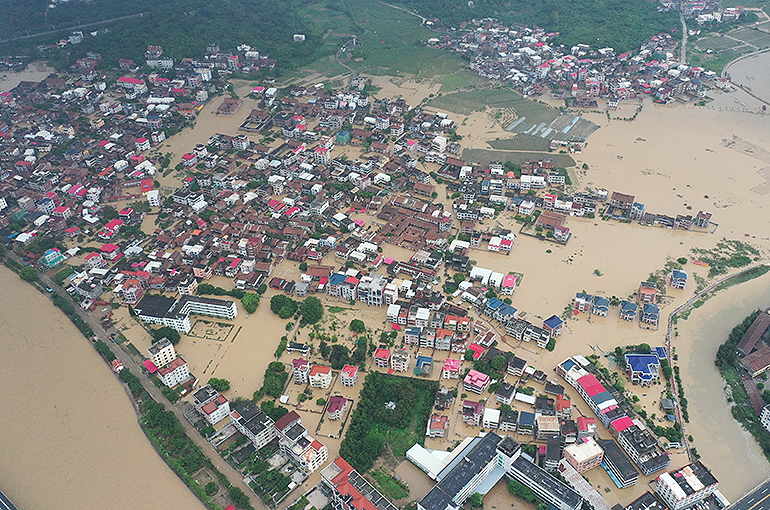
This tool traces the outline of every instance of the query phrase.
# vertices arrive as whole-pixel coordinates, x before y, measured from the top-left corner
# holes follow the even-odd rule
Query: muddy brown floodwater
[[[0,266],[0,398],[4,409],[0,415],[0,488],[19,509],[90,509],[133,510],[139,508],[167,508],[196,510],[204,508],[155,452],[141,430],[132,406],[120,384],[71,322],[45,297],[4,267]]]

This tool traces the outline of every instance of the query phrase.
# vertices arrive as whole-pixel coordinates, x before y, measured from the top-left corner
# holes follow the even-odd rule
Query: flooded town
[[[651,34],[635,49],[562,43],[559,31],[484,17],[450,25],[424,13],[380,2],[360,32],[323,62],[278,73],[287,56],[244,43],[229,49],[207,41],[204,52],[179,58],[159,41],[142,48],[143,59],[92,50],[100,32],[75,31],[39,51],[67,51],[73,60],[66,69],[23,57],[1,57],[0,104],[0,338],[0,397],[9,407],[0,427],[0,502],[6,508],[133,508],[160,505],[183,509],[446,510],[497,508],[580,510],[764,510],[770,506],[770,389],[765,389],[770,361],[770,219],[766,213],[770,183],[768,59],[770,20],[762,9],[696,2],[661,3],[653,8],[661,17],[675,11],[678,29]],[[389,45],[382,22],[426,31],[414,51],[462,62],[451,78],[357,71],[355,65],[377,57],[365,38]],[[311,32],[293,34],[292,45],[315,40]]]

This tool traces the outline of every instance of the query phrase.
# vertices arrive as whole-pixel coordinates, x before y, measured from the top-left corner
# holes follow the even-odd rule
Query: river
[[[679,336],[674,339],[673,344],[676,348],[691,421],[684,430],[694,437],[693,445],[719,482],[721,491],[730,501],[734,501],[770,476],[770,465],[755,440],[732,416],[724,392],[724,383],[714,364],[717,349],[726,339],[733,327],[754,310],[770,306],[770,277],[766,276],[732,287],[708,301],[700,308],[693,311],[687,320],[678,322]]]
[[[770,103],[770,52],[764,52],[737,61],[727,66],[726,70],[729,74],[732,82],[742,85],[749,88],[753,94],[765,101]]]
[[[54,307],[46,297],[21,280],[4,266],[0,266],[0,365],[0,397],[4,410],[0,415],[0,488],[19,509],[39,510],[63,508],[127,510],[147,508],[202,509],[202,505],[155,452],[138,425],[136,416],[122,386],[70,321]]]

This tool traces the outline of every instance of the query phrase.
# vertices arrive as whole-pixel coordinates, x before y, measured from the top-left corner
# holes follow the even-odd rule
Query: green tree
[[[27,282],[33,283],[38,280],[38,276],[36,270],[30,266],[26,266],[19,271],[19,275],[21,279]]]
[[[554,338],[550,338],[546,346],[546,348],[548,351],[552,351],[555,349],[556,343],[555,339]]]
[[[508,360],[502,355],[497,355],[492,360],[491,364],[493,369],[498,372],[502,372],[506,366]]]
[[[212,481],[206,484],[204,488],[205,493],[209,496],[213,495],[218,491],[218,487],[216,483]]]
[[[471,508],[474,509],[478,509],[483,508],[483,496],[479,493],[474,493],[468,500]]]
[[[465,281],[465,275],[461,273],[455,273],[453,276],[453,280],[456,285],[458,285],[464,281]]]
[[[326,404],[326,400],[322,398],[318,398],[316,401],[316,404],[320,406],[324,406]]]
[[[299,270],[305,272],[303,271],[307,271],[308,267],[308,266],[307,262],[304,262],[304,261],[299,264]]]
[[[181,338],[179,332],[172,328],[168,326],[164,326],[162,327],[151,331],[151,334],[155,341],[158,341],[164,338],[166,338],[174,345],[178,344]]]
[[[355,332],[360,334],[365,332],[366,331],[366,327],[363,321],[362,321],[358,319],[353,319],[355,320],[352,320],[349,327],[351,331]]]
[[[252,293],[247,293],[241,298],[241,302],[245,310],[250,314],[254,313],[257,309],[260,299],[259,295]]]
[[[307,296],[302,302],[299,308],[299,312],[301,316],[301,325],[314,324],[320,321],[323,316],[324,310],[322,302],[316,296]]]
[[[210,378],[207,383],[212,386],[216,391],[221,392],[228,391],[231,387],[230,381],[226,379],[214,378]]]
[[[282,319],[287,319],[293,316],[297,311],[298,307],[297,302],[287,296],[281,294],[277,294],[271,298],[270,306],[272,311],[278,315]]]

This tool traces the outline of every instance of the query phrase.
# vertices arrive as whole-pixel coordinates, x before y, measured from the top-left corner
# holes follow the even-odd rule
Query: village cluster
[[[679,62],[675,50],[679,41],[666,32],[655,36],[636,53],[626,52],[618,55],[613,48],[592,48],[586,44],[579,44],[570,48],[554,45],[552,41],[560,34],[521,25],[506,26],[490,18],[462,24],[458,29],[427,40],[428,45],[470,55],[469,69],[483,77],[511,84],[525,95],[537,96],[549,90],[552,98],[568,98],[573,107],[597,108],[597,98],[606,99],[608,108],[616,108],[619,102],[644,94],[664,102],[676,101],[687,102],[704,98],[708,89],[714,87],[725,88],[729,82],[710,70]],[[741,12],[740,8],[729,8],[719,15],[722,20],[737,19]],[[689,2],[693,14],[714,5],[707,2]]]

